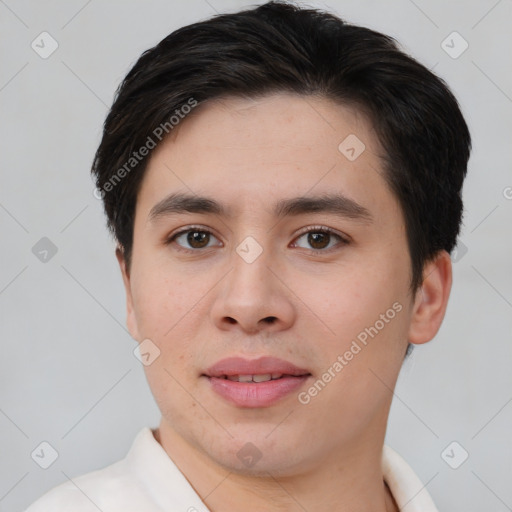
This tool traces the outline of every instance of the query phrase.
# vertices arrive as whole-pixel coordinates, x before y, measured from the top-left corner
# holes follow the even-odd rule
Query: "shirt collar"
[[[137,435],[125,459],[132,473],[142,482],[153,500],[164,510],[195,510],[195,512],[210,512],[193,488],[190,483],[155,438],[152,431],[149,427],[144,427]],[[388,446],[384,445],[383,449],[382,464],[383,476],[401,512],[438,512],[425,486],[404,459]]]
[[[439,512],[436,507],[425,486],[404,459],[388,445],[384,445],[383,449],[382,464],[382,468],[384,479],[388,486],[396,502],[400,512]]]

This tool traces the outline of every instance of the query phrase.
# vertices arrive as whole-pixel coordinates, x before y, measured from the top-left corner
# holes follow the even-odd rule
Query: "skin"
[[[137,198],[131,267],[127,269],[121,248],[116,251],[126,291],[128,328],[135,341],[149,339],[160,349],[160,356],[144,370],[163,418],[154,435],[212,511],[359,511],[386,512],[399,510],[384,482],[380,464],[392,395],[408,343],[421,344],[433,339],[443,320],[452,283],[451,259],[445,250],[425,266],[423,286],[413,296],[408,292],[411,272],[403,215],[398,203],[382,177],[382,149],[370,122],[356,110],[321,98],[274,94],[256,100],[225,98],[200,105],[153,152]],[[312,376],[300,391],[307,390],[350,346],[359,333],[374,323],[397,301],[403,309],[306,405],[300,403],[295,392],[269,407],[253,409],[237,407],[213,392],[202,374],[211,364],[231,355],[254,359],[264,355],[279,357],[309,370]],[[322,212],[275,219],[270,207],[280,199],[333,191],[343,193],[369,210],[375,220],[370,224]],[[210,196],[233,210],[230,218],[212,214],[183,213],[148,221],[149,210],[172,191]],[[166,246],[168,235],[197,224],[211,233],[204,246],[187,243],[186,234]],[[315,246],[300,230],[321,225],[350,238],[346,245],[334,236]],[[355,161],[349,161],[337,147],[350,134],[355,134],[367,147]],[[252,236],[264,250],[253,263],[246,262],[235,249],[248,236]],[[236,454],[249,441],[261,452],[261,460],[247,468]]]

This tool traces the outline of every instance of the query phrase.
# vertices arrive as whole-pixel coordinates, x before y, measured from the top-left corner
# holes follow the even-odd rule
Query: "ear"
[[[124,285],[126,296],[127,324],[128,329],[132,338],[137,341],[140,341],[139,331],[133,305],[133,301],[130,276],[122,248],[118,245],[115,252],[120,267]]]
[[[452,284],[452,264],[450,256],[447,251],[443,250],[438,253],[434,260],[425,265],[423,273],[423,282],[421,287],[417,290],[411,318],[411,322],[408,337],[410,343],[417,344],[422,344],[431,340],[439,330],[445,314]]]

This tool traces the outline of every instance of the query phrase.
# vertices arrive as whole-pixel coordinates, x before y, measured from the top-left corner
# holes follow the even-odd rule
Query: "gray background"
[[[156,426],[160,416],[146,383],[142,367],[132,353],[136,345],[125,329],[125,299],[112,241],[106,231],[100,201],[95,199],[89,169],[115,88],[143,50],[148,49],[177,27],[223,12],[232,11],[251,3],[222,0],[167,1],[0,1],[0,76],[1,154],[0,223],[2,243],[0,275],[0,511],[20,511],[47,490],[65,480],[111,463],[123,457],[141,426]],[[473,136],[474,146],[464,190],[465,216],[454,271],[454,283],[445,321],[434,341],[417,348],[403,367],[393,402],[386,441],[408,461],[427,487],[441,511],[496,512],[512,510],[512,340],[512,243],[511,230],[512,206],[511,142],[512,80],[510,68],[512,1],[506,0],[452,2],[413,0],[376,1],[309,2],[310,6],[329,8],[345,18],[397,37],[407,51],[446,80],[459,100]],[[47,469],[40,468],[30,455],[45,440],[58,452],[58,459]],[[30,45],[46,30],[59,44],[57,51],[44,60]],[[48,237],[58,250],[43,263],[31,250],[42,237]],[[455,470],[441,454],[452,441],[458,442],[449,460],[455,466],[466,449],[470,457]],[[470,46],[457,59],[447,54],[461,51],[462,40],[446,38],[456,30]]]

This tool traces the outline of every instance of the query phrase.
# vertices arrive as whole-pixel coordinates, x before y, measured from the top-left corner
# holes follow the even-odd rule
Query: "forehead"
[[[358,109],[350,105],[341,105],[321,97],[275,93],[263,97],[249,98],[225,97],[207,101],[192,111],[170,135],[168,142],[188,142],[191,136],[195,138],[202,137],[202,141],[194,140],[194,144],[203,147],[221,148],[234,154],[239,153],[244,157],[244,151],[250,148],[279,149],[282,155],[291,157],[298,152],[306,151],[311,154],[328,152],[339,157],[338,145],[345,136],[354,135],[364,142],[368,150],[375,152],[380,148],[370,120]],[[164,143],[155,153],[157,157]]]
[[[355,108],[338,105],[327,99],[283,94],[275,94],[256,99],[238,98],[224,98],[206,102],[195,108],[153,152],[147,167],[139,199],[147,216],[152,207],[166,195],[176,191],[215,197],[233,213],[251,205],[255,207],[267,204],[273,197],[275,203],[284,197],[340,192],[361,204],[366,203],[369,210],[377,207],[388,208],[394,202],[383,177],[380,143],[369,120]]]

